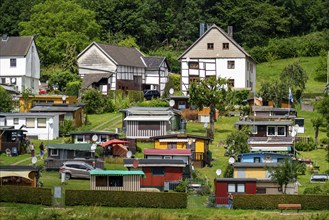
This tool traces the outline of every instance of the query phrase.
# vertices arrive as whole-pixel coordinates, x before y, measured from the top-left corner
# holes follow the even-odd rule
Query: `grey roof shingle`
[[[86,74],[83,78],[83,82],[82,89],[86,89],[87,88],[93,83],[98,82],[102,79],[104,78],[107,79],[113,74],[109,73],[102,73],[98,74],[97,73],[93,74]]]
[[[260,163],[244,162],[237,162],[233,164],[233,167],[246,168],[255,168],[272,167],[276,167],[280,165],[280,163]]]
[[[23,36],[19,37],[8,37],[8,39],[6,40],[0,39],[0,56],[24,56],[27,54],[31,44],[33,40],[33,37],[31,36]]]
[[[161,64],[164,60],[166,58],[162,57],[157,57],[153,56],[155,57],[143,57],[145,63],[148,69],[159,68]]]
[[[135,48],[131,48],[119,46],[109,45],[104,44],[96,43],[103,51],[107,53],[107,55],[114,59],[114,61],[118,63],[120,65],[128,66],[141,67],[145,67],[145,65],[142,59],[143,55],[142,53]]]

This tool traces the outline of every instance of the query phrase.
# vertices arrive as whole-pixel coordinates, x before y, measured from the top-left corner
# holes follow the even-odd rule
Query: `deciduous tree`
[[[13,108],[14,104],[11,96],[4,88],[0,86],[0,112],[9,112],[13,110]]]
[[[219,105],[224,104],[226,97],[227,93],[230,92],[230,88],[228,85],[228,80],[222,78],[218,78],[214,77],[210,77],[192,82],[190,85],[189,91],[190,99],[190,103],[196,106],[200,109],[204,107],[210,107],[210,129],[213,135],[214,134],[215,112],[216,108]]]

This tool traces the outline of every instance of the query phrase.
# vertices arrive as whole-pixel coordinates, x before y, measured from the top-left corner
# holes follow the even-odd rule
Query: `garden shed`
[[[91,176],[90,180],[90,184],[91,190],[97,190],[120,191],[140,191],[141,187],[140,186],[140,178],[144,176],[144,172],[140,170],[129,171],[127,170],[93,170],[89,172]]]

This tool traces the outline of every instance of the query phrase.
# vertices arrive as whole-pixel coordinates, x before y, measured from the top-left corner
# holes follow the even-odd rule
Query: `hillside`
[[[299,60],[302,66],[307,73],[309,78],[307,82],[306,87],[305,93],[322,93],[324,88],[326,84],[325,82],[319,82],[314,80],[315,75],[315,71],[318,65],[320,57],[302,57],[300,58],[293,58],[277,60],[272,62],[271,64],[267,62],[263,63],[257,65],[257,82],[256,87],[257,91],[260,89],[262,82],[267,81],[278,80],[281,72],[287,65],[294,62]]]

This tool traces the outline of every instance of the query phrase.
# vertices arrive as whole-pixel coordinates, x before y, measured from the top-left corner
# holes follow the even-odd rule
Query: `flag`
[[[292,103],[293,102],[293,98],[292,93],[290,87],[289,90],[289,99]]]

